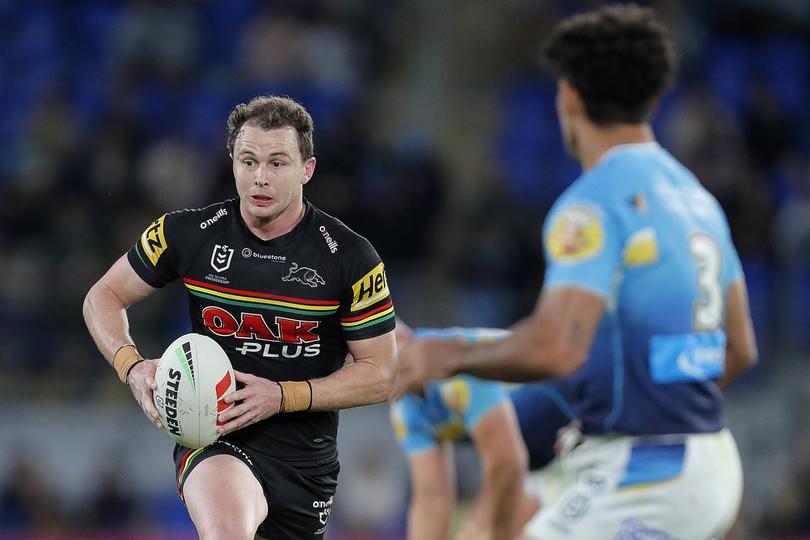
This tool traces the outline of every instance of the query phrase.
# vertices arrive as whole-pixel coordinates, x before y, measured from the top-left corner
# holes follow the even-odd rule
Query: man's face
[[[315,157],[302,161],[296,130],[288,127],[266,130],[247,124],[240,129],[235,141],[232,157],[235,182],[243,211],[249,216],[265,222],[273,221],[286,210],[292,202],[302,197],[302,187],[312,176],[315,166]]]

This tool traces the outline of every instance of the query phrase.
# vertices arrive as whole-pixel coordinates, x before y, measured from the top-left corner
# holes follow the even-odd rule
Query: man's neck
[[[279,237],[291,231],[301,220],[305,214],[306,206],[302,198],[298,198],[290,203],[288,207],[280,214],[274,218],[266,220],[260,219],[252,216],[246,212],[243,206],[244,203],[240,203],[240,212],[245,223],[250,231],[259,238],[266,241]]]
[[[655,138],[649,123],[641,124],[623,124],[606,127],[601,127],[590,123],[583,126],[581,135],[578,139],[580,159],[584,171],[588,171],[594,167],[602,157],[612,148],[620,145],[627,144],[654,142]]]

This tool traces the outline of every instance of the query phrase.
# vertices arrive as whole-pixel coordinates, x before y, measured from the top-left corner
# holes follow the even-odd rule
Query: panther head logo
[[[288,274],[281,279],[286,282],[296,281],[313,288],[317,287],[319,285],[325,285],[325,281],[314,269],[303,266],[299,267],[297,263],[293,262]]]

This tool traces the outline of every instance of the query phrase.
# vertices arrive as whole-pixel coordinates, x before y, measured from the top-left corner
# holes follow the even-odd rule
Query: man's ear
[[[316,158],[313,156],[305,161],[304,166],[305,170],[304,175],[301,182],[302,185],[307,183],[313,176],[316,165]]]
[[[576,117],[583,115],[585,111],[584,108],[584,103],[579,92],[565,79],[561,79],[559,82],[559,95],[560,97],[562,110],[571,116]]]

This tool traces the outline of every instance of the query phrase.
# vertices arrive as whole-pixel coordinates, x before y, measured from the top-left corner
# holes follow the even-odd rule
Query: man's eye
[[[245,160],[243,160],[243,162],[246,166],[251,167],[255,163],[253,160],[247,159]]]
[[[277,161],[273,161],[272,164],[273,167],[278,168],[282,166],[284,164],[280,161],[276,160]]]

